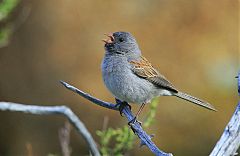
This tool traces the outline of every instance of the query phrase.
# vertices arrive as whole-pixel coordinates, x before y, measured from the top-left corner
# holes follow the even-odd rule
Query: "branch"
[[[230,121],[226,127],[220,139],[217,143],[210,155],[211,156],[232,156],[236,155],[236,152],[240,145],[240,101]],[[238,79],[238,92],[240,96],[240,74],[239,72]]]
[[[69,122],[65,122],[65,123],[64,127],[60,128],[59,131],[59,139],[61,147],[62,153],[63,156],[71,156],[72,150],[69,144],[70,144],[70,138],[71,126]]]
[[[94,141],[91,135],[87,129],[77,116],[73,113],[71,109],[66,106],[43,106],[27,105],[15,103],[7,102],[0,102],[0,110],[5,111],[9,111],[26,113],[38,115],[44,115],[61,114],[65,116],[73,125],[77,130],[83,137],[87,143],[91,152],[93,156],[100,156],[100,154]]]
[[[142,146],[143,144],[147,146],[155,155],[160,156],[172,156],[172,154],[163,152],[152,142],[151,137],[151,136],[146,133],[142,128],[140,124],[136,122],[136,123],[133,124],[131,128],[133,129],[135,134],[138,136],[141,141]],[[109,109],[116,110],[118,111],[118,107],[120,103],[114,104],[103,101],[92,96],[80,90],[75,87],[70,85],[67,83],[63,81],[60,81],[66,88],[76,93],[94,103],[98,105]],[[123,113],[126,117],[128,121],[131,121],[134,117],[129,107],[124,107],[123,111],[122,111]]]

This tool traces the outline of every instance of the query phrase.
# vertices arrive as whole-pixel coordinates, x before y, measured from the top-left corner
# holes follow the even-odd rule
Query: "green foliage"
[[[114,128],[109,128],[106,130],[101,130],[103,131],[98,130],[96,133],[100,138],[100,151],[103,156],[113,156],[111,155],[118,156],[123,156],[123,154],[133,148],[133,144],[134,142],[135,136],[131,129],[126,125],[121,128],[113,129]],[[158,100],[157,98],[153,100],[152,101],[150,105],[150,109],[146,116],[146,118],[143,124],[144,129],[145,128],[148,127],[153,123],[155,115],[156,115],[156,109],[158,104]]]
[[[122,153],[131,149],[133,145],[133,142],[134,136],[133,132],[129,130],[128,126],[123,126],[125,127],[115,129],[111,128],[106,129],[108,130],[103,131],[99,131],[99,130],[96,132],[99,137],[100,135],[101,143],[100,141],[101,147],[101,149],[100,150],[103,156],[107,156],[111,155],[118,156],[122,156]]]
[[[12,32],[11,26],[6,26],[2,28],[0,28],[0,47],[2,47],[8,44],[10,36],[11,36]]]
[[[16,7],[18,5],[19,1],[20,0],[3,0],[0,4],[0,21],[1,21],[5,20]]]
[[[19,4],[20,0],[4,0],[0,2],[0,22],[1,22],[7,19],[16,7]],[[8,23],[9,24],[3,25],[5,26],[0,27],[0,47],[6,46],[8,44],[10,36],[11,36],[13,30],[13,26],[12,25]]]

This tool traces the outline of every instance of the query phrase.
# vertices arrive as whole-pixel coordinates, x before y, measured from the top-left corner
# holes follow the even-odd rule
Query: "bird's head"
[[[115,33],[104,34],[109,38],[101,40],[106,44],[104,45],[105,49],[107,55],[124,55],[128,57],[135,56],[135,55],[140,57],[141,53],[135,38],[128,32],[113,32]]]

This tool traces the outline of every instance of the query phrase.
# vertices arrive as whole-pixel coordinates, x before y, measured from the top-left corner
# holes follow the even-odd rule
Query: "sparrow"
[[[133,123],[136,122],[139,115],[143,109],[145,105],[151,101],[154,97],[163,96],[174,96],[185,100],[197,105],[201,106],[210,110],[217,111],[212,105],[207,102],[195,97],[180,91],[167,79],[160,72],[154,68],[150,62],[143,56],[135,38],[128,32],[115,32],[113,33],[105,34],[107,37],[107,39],[103,39],[105,52],[101,67],[102,71],[102,75],[104,83],[110,92],[115,96],[116,100],[119,100],[126,104],[127,103],[133,103],[141,105],[136,115],[132,121],[129,122]]]

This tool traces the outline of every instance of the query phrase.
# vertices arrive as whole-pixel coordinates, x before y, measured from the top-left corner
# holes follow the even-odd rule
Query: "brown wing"
[[[155,85],[161,88],[163,88],[174,92],[178,92],[176,88],[162,75],[155,69],[154,68],[148,60],[142,56],[140,61],[130,61],[130,64],[133,66],[132,71],[138,76],[147,80],[151,82]]]

